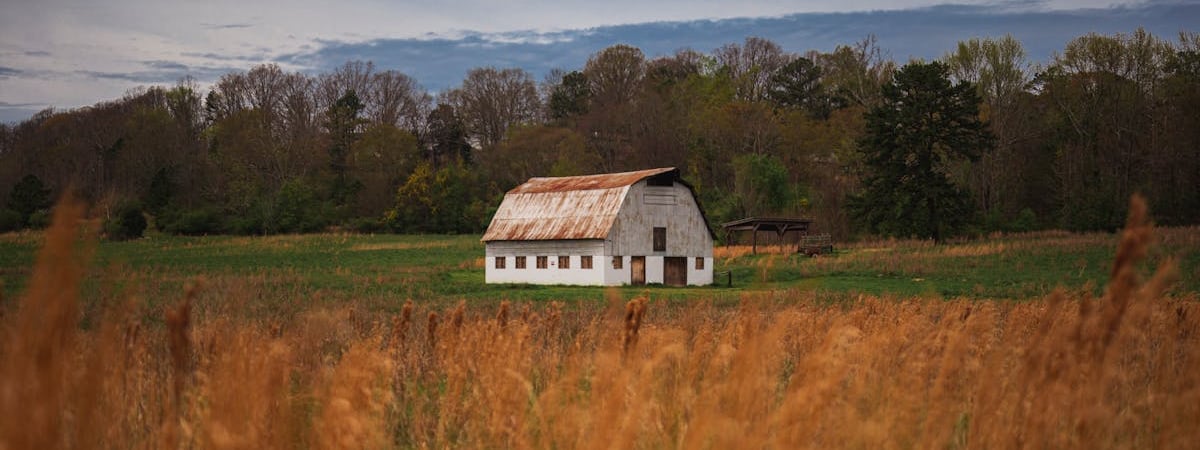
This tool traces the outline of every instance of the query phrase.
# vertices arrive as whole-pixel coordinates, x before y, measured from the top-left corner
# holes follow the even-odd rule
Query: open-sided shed
[[[811,219],[797,218],[757,217],[751,217],[734,221],[723,223],[722,228],[725,234],[725,242],[730,242],[733,237],[733,233],[749,231],[752,235],[751,241],[753,253],[757,254],[758,235],[760,231],[775,232],[778,243],[783,243],[789,233],[794,233],[797,237],[797,244],[799,238],[807,234],[811,227],[813,221]]]

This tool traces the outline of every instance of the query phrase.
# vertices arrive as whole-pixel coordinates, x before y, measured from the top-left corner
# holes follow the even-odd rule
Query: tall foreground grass
[[[406,448],[410,447],[567,448],[1183,448],[1200,441],[1200,311],[1194,297],[1166,298],[1163,293],[1175,273],[1169,261],[1145,282],[1134,269],[1154,240],[1143,203],[1136,199],[1115,256],[1110,283],[1100,299],[1060,293],[1019,302],[860,298],[846,304],[831,304],[799,291],[745,297],[738,308],[720,307],[701,300],[685,305],[611,295],[608,304],[566,308],[561,304],[494,304],[433,309],[410,300],[392,317],[349,306],[275,318],[238,314],[232,301],[210,306],[212,297],[244,298],[246,294],[196,281],[163,311],[140,311],[135,300],[108,305],[100,323],[81,328],[78,297],[88,240],[76,226],[82,209],[67,203],[59,207],[29,287],[15,307],[0,314],[0,450],[35,448]]]

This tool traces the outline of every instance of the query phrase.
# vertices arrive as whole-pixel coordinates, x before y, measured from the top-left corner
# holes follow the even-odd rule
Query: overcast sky
[[[354,59],[373,60],[379,68],[404,71],[433,92],[456,85],[468,69],[482,66],[523,67],[539,78],[551,68],[577,69],[594,52],[618,42],[638,45],[650,58],[687,47],[705,52],[752,35],[773,39],[789,51],[828,50],[875,33],[881,46],[901,63],[911,57],[934,58],[951,49],[958,40],[1012,34],[1025,44],[1033,60],[1044,61],[1071,38],[1090,32],[1129,32],[1139,26],[1172,41],[1179,31],[1200,31],[1200,0],[1132,1],[1037,0],[995,1],[880,0],[750,1],[658,0],[518,0],[514,1],[446,0],[435,2],[368,0],[316,1],[192,0],[4,0],[0,7],[0,121],[20,120],[45,107],[71,108],[116,98],[132,87],[169,84],[187,75],[206,85],[224,73],[273,62],[287,69],[315,73]]]

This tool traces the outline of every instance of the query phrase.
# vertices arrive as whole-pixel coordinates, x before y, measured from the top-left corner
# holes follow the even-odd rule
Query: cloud
[[[256,53],[248,55],[242,55],[222,54],[211,52],[182,52],[178,54],[183,57],[219,61],[230,61],[251,62],[268,61],[272,58],[266,53]]]
[[[156,60],[150,61],[143,61],[142,64],[153,69],[166,70],[188,71],[188,66],[184,64],[172,61]]]
[[[3,101],[0,101],[0,108],[25,108],[45,106],[45,105],[38,103],[11,103]]]
[[[0,79],[17,76],[20,76],[23,72],[22,70],[14,68],[8,67],[0,66]]]
[[[25,51],[22,53],[26,56],[35,57],[47,57],[51,56],[51,52],[36,50],[31,51]]]
[[[245,23],[214,24],[208,23],[202,23],[201,26],[208,30],[216,30],[239,29],[250,28],[254,26],[253,24]]]
[[[419,80],[428,90],[439,91],[457,85],[470,68],[489,66],[523,68],[538,77],[555,68],[571,70],[581,68],[590,55],[620,42],[641,48],[648,57],[669,55],[684,47],[707,52],[729,43],[739,43],[751,35],[773,40],[788,51],[802,53],[809,50],[830,51],[840,45],[852,44],[871,34],[877,35],[880,46],[901,64],[911,58],[934,59],[955,48],[958,41],[976,37],[998,37],[1010,34],[1022,41],[1031,61],[1045,63],[1072,38],[1091,32],[1105,33],[1130,32],[1140,26],[1166,39],[1191,26],[1189,18],[1200,17],[1200,4],[1168,3],[1128,7],[1042,10],[1035,7],[1044,2],[1019,0],[981,6],[945,5],[917,9],[839,13],[807,13],[768,18],[746,18],[647,23],[550,32],[524,31],[489,33],[462,31],[402,39],[377,39],[364,42],[316,41],[316,50],[282,55],[274,61],[308,68],[315,72],[330,70],[350,60],[373,61],[379,68],[399,70]]]
[[[157,61],[144,61],[140,63],[151,69],[125,72],[81,70],[73,71],[72,75],[93,79],[124,81],[139,84],[172,84],[184,78],[189,77],[199,80],[212,80],[218,78],[222,75],[239,70],[237,67],[218,66],[193,67],[177,62],[155,60]]]

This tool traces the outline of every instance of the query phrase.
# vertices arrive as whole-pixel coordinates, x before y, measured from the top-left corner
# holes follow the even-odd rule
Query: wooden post
[[[753,226],[752,233],[752,254],[757,255],[757,234],[759,227],[757,223]]]

